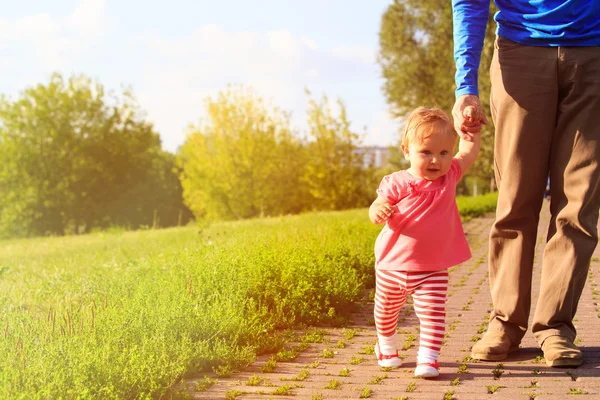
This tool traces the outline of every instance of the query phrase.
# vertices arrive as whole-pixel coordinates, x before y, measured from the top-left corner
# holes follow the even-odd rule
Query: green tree
[[[352,131],[345,107],[341,100],[336,103],[339,111],[337,115],[332,111],[327,97],[323,96],[319,102],[310,98],[308,110],[308,136],[307,151],[309,155],[304,180],[313,198],[313,207],[320,210],[324,209],[337,210],[367,206],[372,193],[368,193],[365,186],[365,181],[368,176],[363,163],[363,155],[356,149],[360,143],[359,135]]]
[[[300,212],[306,207],[307,197],[300,182],[304,163],[304,151],[300,142],[292,133],[288,115],[276,108],[268,109],[263,100],[250,89],[239,86],[231,86],[213,98],[209,97],[206,103],[207,119],[192,127],[186,141],[181,147],[178,160],[182,172],[181,177],[185,202],[197,218],[218,219],[238,219]]]
[[[380,49],[378,59],[384,79],[383,90],[392,113],[398,118],[405,118],[408,112],[420,105],[440,107],[450,115],[454,102],[454,73],[452,15],[451,2],[447,0],[395,0],[387,9],[382,16],[380,32]],[[493,17],[495,6],[492,1],[492,12],[490,13],[479,73],[480,100],[489,118],[489,95],[490,91],[489,68],[493,51],[495,24]],[[482,133],[482,148],[476,164],[468,173],[486,180],[493,179],[493,126],[489,125]]]
[[[141,224],[136,218],[120,219],[116,215],[122,215],[124,205],[137,207],[143,201],[147,202],[149,198],[135,197],[131,189],[144,182],[152,181],[151,176],[156,170],[153,166],[157,158],[163,157],[159,137],[150,124],[144,121],[133,96],[126,91],[120,95],[107,95],[103,86],[84,76],[74,76],[65,81],[60,74],[54,74],[47,85],[41,84],[25,89],[14,102],[3,96],[0,101],[0,233],[4,236],[21,236],[86,232],[96,227],[104,227],[118,223],[135,228]],[[156,187],[153,199],[158,201],[163,192],[161,187]],[[146,220],[152,221],[154,216],[152,212],[146,214]],[[171,175],[175,177],[173,160],[171,159]],[[177,208],[184,208],[180,198]]]

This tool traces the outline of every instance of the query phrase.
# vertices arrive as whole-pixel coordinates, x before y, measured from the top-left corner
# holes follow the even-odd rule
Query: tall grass
[[[0,310],[3,338],[0,342],[0,398],[134,398],[157,397],[186,372],[207,369],[222,364],[240,366],[251,362],[257,353],[270,350],[273,345],[268,338],[269,332],[299,324],[337,323],[352,307],[369,278],[372,262],[372,247],[377,228],[366,223],[365,209],[341,213],[328,213],[216,224],[200,231],[195,227],[131,233],[98,234],[76,237],[10,241],[0,243]]]
[[[211,226],[132,232],[95,233],[87,236],[4,241],[0,243],[0,398],[44,399],[53,398],[111,399],[115,398],[158,398],[187,373],[211,369],[221,365],[237,368],[252,362],[257,354],[277,350],[282,342],[270,338],[275,331],[304,324],[340,324],[355,305],[363,288],[373,285],[373,243],[381,227],[369,223],[365,209],[256,220],[220,223]]]

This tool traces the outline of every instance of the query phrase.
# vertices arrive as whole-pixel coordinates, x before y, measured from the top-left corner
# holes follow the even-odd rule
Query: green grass
[[[344,325],[347,315],[359,301],[363,288],[373,288],[373,243],[381,227],[369,223],[366,209],[244,221],[215,223],[209,226],[130,232],[119,231],[71,237],[0,241],[0,335],[0,398],[100,398],[107,399],[160,397],[187,374],[204,371],[226,376],[254,361],[258,354],[286,354],[284,329],[305,325]],[[230,397],[237,397],[239,393],[231,391]],[[467,210],[464,215],[475,215]]]
[[[457,197],[457,204],[463,221],[473,218],[485,215],[486,213],[495,212],[497,200],[497,191],[480,196],[474,197],[462,197],[464,196]]]

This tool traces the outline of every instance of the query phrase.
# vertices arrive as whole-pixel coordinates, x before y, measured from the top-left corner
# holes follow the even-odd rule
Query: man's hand
[[[481,107],[478,96],[472,95],[463,95],[456,99],[456,101],[452,111],[452,115],[454,120],[454,128],[464,141],[473,141],[473,135],[482,131],[482,124],[487,125],[488,121]]]

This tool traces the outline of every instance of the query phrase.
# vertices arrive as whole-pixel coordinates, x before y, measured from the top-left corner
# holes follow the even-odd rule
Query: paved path
[[[361,312],[355,315],[354,324],[344,329],[326,329],[321,343],[313,343],[291,362],[278,362],[274,372],[262,372],[270,356],[263,356],[244,371],[227,378],[219,378],[217,383],[204,391],[193,390],[201,377],[188,380],[190,393],[194,399],[307,399],[311,400],[330,399],[437,399],[441,400],[458,399],[600,399],[600,248],[596,249],[588,280],[580,301],[579,309],[575,322],[578,332],[577,343],[584,351],[585,363],[577,369],[558,369],[547,367],[543,359],[543,355],[529,330],[521,344],[521,351],[501,362],[474,362],[469,358],[470,348],[480,336],[487,323],[491,306],[487,275],[487,240],[492,218],[477,218],[465,225],[473,255],[472,260],[451,270],[447,315],[447,338],[440,357],[441,374],[437,379],[427,380],[413,377],[418,341],[418,321],[409,303],[402,309],[399,327],[399,347],[407,346],[400,354],[405,357],[403,368],[387,371],[378,366],[371,351],[376,339],[372,315],[372,302],[366,300]],[[546,208],[542,213],[536,253],[537,264],[534,275],[533,302],[535,307],[539,287],[540,263],[549,215]]]

